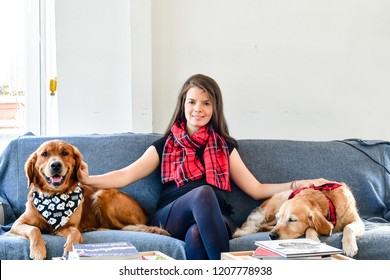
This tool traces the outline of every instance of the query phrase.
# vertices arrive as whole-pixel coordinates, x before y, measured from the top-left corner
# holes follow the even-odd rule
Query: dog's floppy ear
[[[74,146],[72,146],[73,150],[73,155],[75,162],[74,173],[77,179],[77,174],[79,170],[81,167],[83,159],[81,152]]]
[[[27,187],[30,188],[30,186],[34,180],[36,174],[35,173],[35,165],[37,158],[37,156],[35,152],[30,155],[25,164],[25,171],[27,178],[28,182]]]
[[[322,213],[318,211],[313,211],[315,212],[311,212],[309,216],[309,222],[310,226],[314,228],[320,235],[329,236],[332,234],[333,226],[322,214]]]

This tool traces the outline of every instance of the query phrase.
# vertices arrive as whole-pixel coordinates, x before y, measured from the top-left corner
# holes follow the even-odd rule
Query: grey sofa
[[[300,141],[278,140],[240,140],[238,150],[248,167],[261,182],[283,182],[292,180],[323,177],[328,179],[345,182],[350,185],[355,195],[360,213],[366,225],[366,234],[358,240],[359,251],[355,259],[390,259],[390,205],[390,143],[383,141],[346,140],[342,141]],[[0,245],[0,259],[29,259],[29,245],[27,240],[6,234],[17,217],[21,215],[25,208],[27,190],[27,182],[24,170],[24,164],[28,156],[43,142],[54,137],[42,137],[26,134],[13,140],[3,152],[0,158],[0,222],[1,226]],[[73,144],[82,152],[92,174],[98,174],[123,167],[137,159],[153,141],[159,138],[159,134],[142,134],[124,133],[107,135],[80,135],[57,137]],[[146,233],[112,230],[82,233],[86,243],[129,240],[141,251],[157,250],[169,255],[176,259],[186,259],[185,245],[182,241],[169,237]],[[158,171],[150,176],[122,189],[137,199],[149,213],[154,213],[161,186]],[[242,224],[251,210],[261,202],[250,198],[233,185],[233,191],[225,194],[225,198],[234,208],[233,218],[238,226]],[[230,240],[230,251],[254,250],[254,241],[268,239],[268,233],[258,233]],[[44,235],[48,251],[47,259],[61,256],[65,239],[57,236]],[[321,237],[324,242],[337,247],[341,247],[341,233],[335,233],[329,237]]]

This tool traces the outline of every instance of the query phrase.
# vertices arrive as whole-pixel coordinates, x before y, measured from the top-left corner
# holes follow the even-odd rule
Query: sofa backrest
[[[43,142],[54,139],[62,139],[76,146],[83,155],[84,161],[88,163],[90,175],[103,173],[124,167],[139,158],[150,145],[161,136],[157,134],[144,134],[124,133],[122,134],[96,135],[87,135],[60,137],[39,137],[28,134],[17,138],[11,142],[1,156],[0,161],[0,195],[3,200],[5,198],[12,209],[12,214],[6,212],[6,224],[12,221],[24,212],[28,190],[27,185],[27,180],[24,169],[24,165],[29,155],[35,151],[39,146]],[[133,184],[122,189],[138,200],[149,213],[153,213],[157,204],[161,188],[160,178],[157,171],[151,175]]]
[[[324,178],[347,183],[351,188],[356,198],[359,211],[363,218],[378,217],[390,220],[390,143],[383,141],[364,141],[358,140],[336,141],[301,141],[279,140],[239,140],[238,150],[244,162],[259,181],[266,183],[276,183],[302,179]],[[138,159],[151,144],[162,135],[156,134],[124,133],[122,134],[96,135],[81,135],[61,137],[39,137],[28,134],[13,140],[0,157],[0,200],[5,206],[5,224],[11,223],[24,212],[27,193],[27,180],[24,170],[24,165],[29,155],[34,152],[39,145],[45,141],[53,139],[62,139],[74,145],[80,150],[89,166],[90,174],[100,174],[124,167]],[[140,202],[149,213],[154,213],[158,200],[161,188],[160,173],[156,171],[151,175],[121,190],[131,195]],[[224,193],[225,198],[234,208],[233,219],[239,227],[253,209],[262,201],[256,201],[247,196],[233,184],[231,193]]]
[[[301,141],[279,140],[240,140],[238,150],[244,162],[260,182],[269,183],[289,182],[293,180],[323,178],[336,181],[343,181],[350,186],[356,199],[360,215],[364,218],[379,217],[390,220],[390,143],[385,141],[365,141],[355,139],[342,141]],[[226,199],[234,206],[234,219],[237,225],[241,225],[249,213],[259,203],[247,198],[235,186],[231,194],[226,195]]]

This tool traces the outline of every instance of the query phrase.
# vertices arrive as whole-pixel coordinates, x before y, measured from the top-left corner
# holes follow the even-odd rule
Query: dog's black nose
[[[60,161],[53,161],[50,165],[52,171],[56,172],[60,172],[62,168],[62,165]]]
[[[277,232],[272,232],[272,230],[269,234],[270,239],[272,240],[276,240],[280,237],[279,236]]]

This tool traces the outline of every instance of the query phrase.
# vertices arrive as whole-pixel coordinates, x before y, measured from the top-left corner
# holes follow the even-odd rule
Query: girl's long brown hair
[[[212,117],[210,121],[207,125],[209,128],[213,128],[215,132],[216,132],[227,140],[234,143],[237,148],[238,144],[237,141],[229,135],[229,131],[228,127],[223,111],[223,105],[222,94],[219,86],[214,79],[202,74],[197,74],[190,77],[184,84],[179,95],[174,113],[168,126],[164,134],[166,137],[171,132],[171,128],[175,122],[180,121],[186,121],[185,115],[185,111],[184,107],[187,94],[188,90],[193,87],[197,87],[205,91],[209,94],[210,99],[213,106],[213,113]]]

